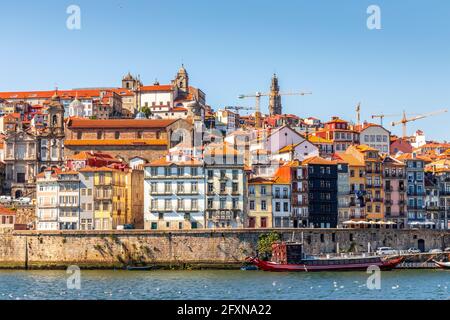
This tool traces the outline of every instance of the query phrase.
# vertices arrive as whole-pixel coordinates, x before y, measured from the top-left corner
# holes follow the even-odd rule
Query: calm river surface
[[[70,275],[63,271],[6,271],[0,271],[0,299],[16,300],[31,299],[180,299],[184,300],[195,299],[441,299],[450,300],[450,271],[438,270],[398,270],[381,273],[381,290],[369,290],[365,284],[369,275],[364,272],[318,273],[272,273],[260,271],[85,271],[81,270],[81,290],[67,289],[67,279]]]

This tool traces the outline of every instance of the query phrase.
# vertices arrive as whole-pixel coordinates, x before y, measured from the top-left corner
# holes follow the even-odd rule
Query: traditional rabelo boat
[[[255,264],[260,270],[269,271],[307,272],[322,271],[344,271],[367,270],[368,267],[375,266],[380,268],[380,270],[392,270],[405,259],[401,256],[389,256],[367,255],[361,254],[357,255],[335,256],[328,255],[324,256],[305,256],[302,249],[302,244],[294,243],[279,242],[272,245],[272,257],[271,261],[265,261],[255,257],[248,257],[246,261]]]
[[[435,263],[437,267],[444,269],[449,269],[450,271],[450,262],[434,261],[434,263]]]

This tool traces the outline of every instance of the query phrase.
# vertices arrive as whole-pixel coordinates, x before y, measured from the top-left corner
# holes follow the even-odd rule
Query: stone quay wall
[[[282,234],[284,240],[304,241],[304,249],[307,254],[334,253],[339,248],[340,252],[351,250],[361,252],[367,251],[368,242],[373,250],[381,246],[389,246],[399,249],[424,246],[425,250],[450,247],[450,231],[433,230],[349,229],[281,229],[259,230],[234,230],[151,231],[136,230],[116,231],[17,231],[13,233],[0,235],[0,268],[65,268],[70,265],[76,265],[82,268],[122,268],[129,265],[138,266],[142,265],[169,268],[235,268],[241,265],[247,256],[255,254],[259,235],[275,230]]]

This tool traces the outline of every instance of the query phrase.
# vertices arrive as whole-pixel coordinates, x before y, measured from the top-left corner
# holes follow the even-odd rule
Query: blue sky
[[[190,75],[191,84],[200,88],[207,94],[207,101],[214,109],[226,105],[255,105],[253,100],[244,101],[237,99],[238,94],[268,90],[272,73],[278,73],[282,90],[311,90],[312,96],[282,98],[285,112],[297,114],[302,117],[313,116],[328,119],[334,114],[350,120],[355,120],[354,107],[358,101],[362,101],[362,118],[369,120],[372,113],[401,113],[403,109],[415,114],[450,107],[450,1],[426,1],[334,0],[298,1],[235,0],[219,1],[196,0],[190,1],[137,0],[87,1],[76,0],[68,1],[1,1],[0,36],[0,90],[5,91],[50,89],[57,85],[62,88],[101,86],[119,86],[122,75],[129,71],[140,74],[145,84],[151,84],[156,77],[163,84],[173,78],[180,64],[184,63]],[[429,138],[450,140],[449,120],[450,112],[442,115],[415,122],[408,127],[410,133],[419,128],[424,130]],[[66,9],[71,3],[81,7],[81,30],[71,31],[66,28]],[[375,4],[381,7],[381,30],[369,30],[366,26],[367,6]],[[386,127],[399,135],[400,128]],[[267,110],[267,100],[263,100],[263,110]],[[385,119],[385,124],[395,119]]]

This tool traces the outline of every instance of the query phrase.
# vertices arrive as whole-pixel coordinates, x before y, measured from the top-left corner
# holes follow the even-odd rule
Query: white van
[[[396,250],[391,247],[379,247],[376,252],[379,255],[394,255],[398,253],[397,250]]]

